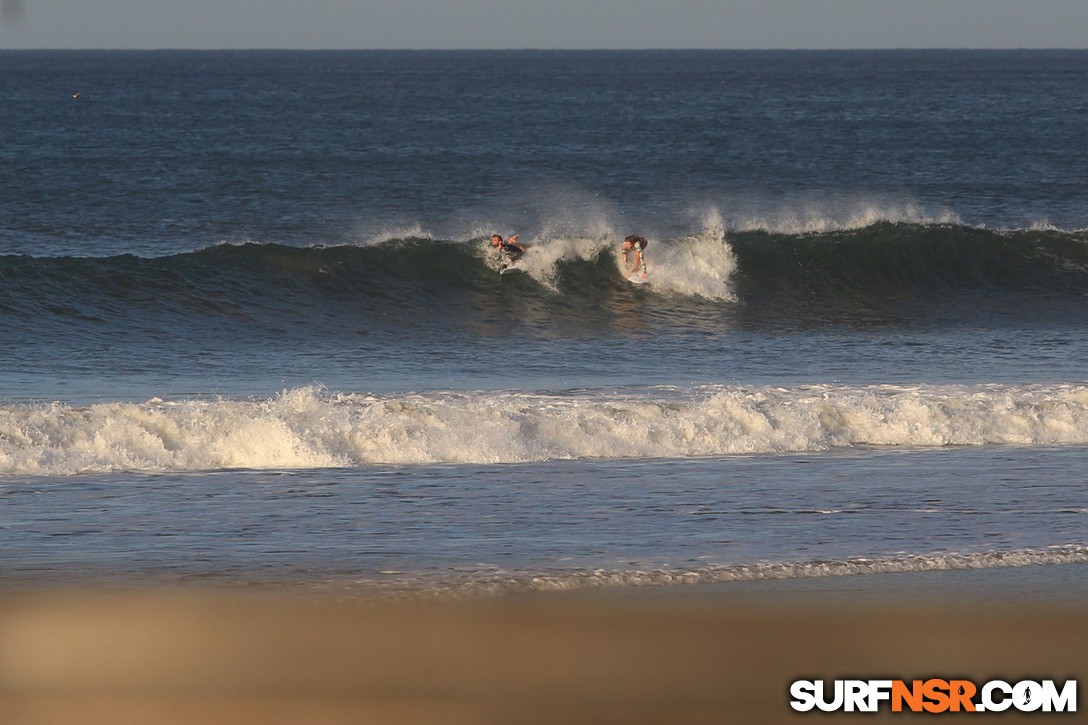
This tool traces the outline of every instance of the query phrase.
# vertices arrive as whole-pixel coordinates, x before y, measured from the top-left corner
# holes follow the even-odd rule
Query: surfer
[[[644,257],[643,251],[648,246],[648,242],[644,237],[637,235],[630,235],[625,238],[622,247],[622,258],[625,263],[627,262],[628,254],[633,252],[634,256],[634,267],[628,272],[627,277],[637,273],[641,270],[641,276],[644,280],[648,274],[648,269]]]
[[[520,260],[526,251],[526,248],[517,241],[520,235],[515,235],[506,240],[498,234],[494,234],[491,239],[491,246],[499,251],[501,256],[507,265],[513,264]]]

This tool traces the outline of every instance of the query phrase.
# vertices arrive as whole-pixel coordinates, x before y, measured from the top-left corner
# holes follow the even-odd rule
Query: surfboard
[[[626,278],[629,283],[636,284],[645,284],[649,282],[648,278],[644,278],[639,274],[634,274]]]
[[[519,262],[515,262],[506,266],[500,270],[500,275],[504,275],[509,273],[525,271],[525,267]]]

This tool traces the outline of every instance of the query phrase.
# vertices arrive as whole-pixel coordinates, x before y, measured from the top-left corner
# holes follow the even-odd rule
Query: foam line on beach
[[[505,595],[515,593],[668,586],[869,575],[1014,568],[1021,567],[1088,563],[1088,546],[1067,545],[1005,552],[943,553],[820,561],[766,562],[686,568],[641,569],[637,570],[602,569],[565,572],[561,574],[510,574],[434,584],[419,583],[424,594],[455,598],[473,598]]]

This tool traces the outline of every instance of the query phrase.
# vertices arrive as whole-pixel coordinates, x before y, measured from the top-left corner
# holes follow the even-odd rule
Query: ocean
[[[942,51],[0,52],[0,580],[7,586],[138,584],[288,585],[369,595],[477,596],[529,590],[656,585],[1088,562],[1088,123],[1088,51]],[[647,237],[648,285],[629,285],[618,246],[629,233]],[[526,271],[502,275],[489,237],[520,235]]]

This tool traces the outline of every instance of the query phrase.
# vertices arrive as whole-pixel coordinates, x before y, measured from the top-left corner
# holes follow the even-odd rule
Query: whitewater
[[[562,459],[680,458],[725,455],[808,452],[860,446],[928,447],[1003,445],[1032,446],[1088,445],[1088,387],[937,386],[848,388],[822,385],[792,389],[708,387],[604,394],[587,392],[541,395],[513,392],[420,394],[391,397],[334,393],[312,388],[291,390],[267,400],[109,403],[80,408],[58,404],[0,407],[0,474],[60,476],[111,471],[194,471],[233,468],[313,468],[389,464],[460,463],[523,463]]]
[[[287,583],[382,592],[472,596],[532,589],[638,586],[1084,563],[1088,425],[1088,217],[1085,213],[1088,134],[1082,122],[1088,55],[1082,52],[524,52],[498,53],[62,52],[1,54],[0,239],[0,583]],[[629,233],[647,237],[648,284],[629,284],[618,246]],[[497,233],[527,244],[522,273],[504,275],[488,240]]]

